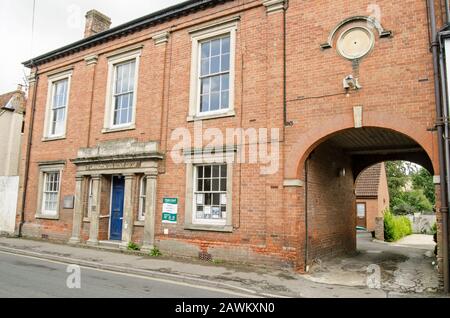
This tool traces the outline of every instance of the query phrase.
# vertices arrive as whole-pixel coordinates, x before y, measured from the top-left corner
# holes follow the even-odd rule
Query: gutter
[[[439,61],[439,47],[438,34],[436,27],[435,5],[434,0],[426,0],[431,28],[431,45],[433,57],[434,79],[434,83],[436,107],[436,122],[438,142],[440,185],[440,195],[441,205],[440,212],[442,215],[442,245],[444,290],[447,294],[449,291],[449,269],[448,246],[448,206],[447,187],[445,154],[444,153],[445,148],[444,133],[444,123],[442,111],[444,105],[443,105],[441,97],[441,91],[439,73],[440,68]]]
[[[25,221],[25,207],[27,192],[29,175],[30,165],[30,157],[32,142],[36,104],[36,100],[37,92],[39,81],[38,66],[32,62],[35,69],[35,80],[34,84],[32,102],[30,118],[30,123],[29,127],[26,154],[25,161],[24,184],[23,184],[20,220],[18,232],[18,237],[22,237],[22,232]]]
[[[158,11],[134,20],[128,22],[108,30],[78,41],[29,60],[22,63],[25,67],[30,68],[82,50],[87,49],[99,44],[133,33],[153,25],[166,22],[173,19],[219,4],[231,1],[232,0],[189,0]]]

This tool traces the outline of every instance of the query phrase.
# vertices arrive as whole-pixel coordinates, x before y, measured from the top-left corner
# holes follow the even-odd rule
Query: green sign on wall
[[[178,203],[178,199],[176,198],[164,198],[163,201],[162,222],[163,223],[175,224],[177,223]]]

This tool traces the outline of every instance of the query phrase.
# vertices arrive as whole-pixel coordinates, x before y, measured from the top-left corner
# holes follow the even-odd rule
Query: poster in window
[[[222,205],[226,205],[227,203],[227,194],[221,194],[220,199],[220,204]]]
[[[206,215],[210,215],[211,213],[211,206],[205,206],[204,209],[204,214]]]
[[[164,198],[163,201],[162,222],[163,223],[176,224],[177,222],[178,206],[178,199],[176,198]]]
[[[201,211],[197,211],[196,214],[196,218],[199,219],[200,219],[204,218],[203,212]]]
[[[220,207],[212,207],[212,218],[215,219],[219,219],[221,214],[221,210]]]
[[[204,203],[204,194],[197,194],[196,197],[196,203],[199,205],[203,205]]]

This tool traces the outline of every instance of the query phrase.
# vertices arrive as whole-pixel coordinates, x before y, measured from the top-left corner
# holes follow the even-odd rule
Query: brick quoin
[[[286,116],[291,125],[285,126],[283,114],[284,104],[284,35],[283,10],[269,13],[261,0],[228,1],[161,23],[146,27],[140,30],[46,62],[33,69],[39,76],[38,84],[30,87],[30,97],[36,91],[36,108],[32,135],[28,186],[25,190],[21,180],[21,193],[26,192],[24,236],[43,238],[67,242],[72,234],[73,210],[60,208],[58,220],[37,219],[39,162],[62,160],[66,162],[62,174],[61,197],[75,194],[77,167],[69,160],[76,158],[79,148],[93,147],[101,142],[132,138],[141,142],[157,141],[165,158],[158,165],[155,225],[156,246],[166,255],[198,257],[199,252],[207,253],[217,259],[292,267],[304,272],[306,263],[319,258],[354,252],[356,248],[355,229],[356,219],[352,159],[346,152],[328,140],[354,128],[354,106],[363,106],[362,127],[375,127],[389,133],[407,136],[417,144],[431,163],[431,170],[438,171],[437,139],[435,132],[428,131],[435,124],[435,109],[432,56],[430,52],[426,6],[423,1],[411,0],[400,1],[378,0],[382,28],[392,32],[392,37],[380,37],[376,29],[374,49],[355,66],[336,52],[335,46],[321,51],[321,46],[340,22],[350,17],[371,15],[367,8],[372,2],[367,0],[317,1],[290,0],[286,13]],[[186,120],[189,108],[191,60],[191,29],[203,24],[239,15],[236,40],[234,116],[203,121],[203,129],[218,128],[225,133],[225,128],[280,128],[280,139],[271,141],[280,146],[280,169],[273,175],[261,175],[260,164],[233,164],[232,233],[185,230],[186,164],[175,164],[170,158],[171,151],[178,141],[169,138],[175,129],[183,127],[193,132],[194,124]],[[108,67],[108,55],[116,49],[142,44],[139,72],[136,111],[136,129],[103,134]],[[43,142],[44,119],[48,88],[47,74],[68,67],[72,68],[66,139]],[[179,198],[178,224],[162,224],[162,202],[165,197]],[[341,81],[349,74],[357,74],[363,88],[346,95]],[[156,46],[151,36],[162,31],[170,31],[168,43]],[[133,225],[132,241],[142,244],[144,232],[143,225]],[[103,219],[99,223],[99,240],[107,239],[108,221]],[[86,220],[82,225],[81,239],[84,243],[89,237],[90,222]],[[286,180],[304,180],[308,172],[308,182],[299,187],[285,186]],[[99,55],[97,64],[87,65],[84,58],[93,54]],[[31,111],[27,111],[25,130],[30,129]],[[133,213],[137,216],[137,194],[134,190]],[[344,168],[349,173],[339,178],[337,170]],[[103,214],[109,214],[107,202],[102,202]],[[437,7],[438,21],[442,22],[442,9]],[[306,217],[308,217],[308,245],[306,245]],[[25,171],[25,157],[21,163],[21,176]],[[26,153],[27,137],[21,153]],[[31,109],[31,97],[26,108]]]

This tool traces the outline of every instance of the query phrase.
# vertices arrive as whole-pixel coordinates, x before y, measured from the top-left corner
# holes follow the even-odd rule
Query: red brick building
[[[372,166],[361,172],[357,179],[355,184],[356,206],[356,218],[357,226],[364,228],[371,232],[375,231],[376,227],[376,217],[383,217],[383,213],[389,208],[389,193],[385,165],[383,162]]]
[[[28,135],[22,152],[30,155],[22,160],[22,189],[25,195],[17,221],[23,235],[75,243],[102,244],[114,242],[123,247],[133,240],[148,251],[156,245],[164,254],[294,266],[302,271],[312,259],[355,250],[356,206],[354,186],[358,173],[380,161],[399,159],[416,162],[438,175],[437,147],[433,77],[426,1],[409,0],[403,1],[378,0],[376,6],[366,0],[341,1],[259,0],[203,0],[185,2],[111,29],[109,19],[95,12],[88,13],[87,38],[24,63],[32,72],[26,124]],[[225,133],[227,128],[244,128],[246,133],[231,144],[206,134],[202,143],[194,136],[182,150],[179,146],[185,131]],[[256,162],[235,160],[255,147],[251,134],[265,135],[261,129],[269,129],[268,140],[256,139],[257,150],[274,154],[279,148],[279,160],[269,160],[260,154]],[[436,6],[439,22],[444,12]],[[215,152],[207,150],[217,145]]]

